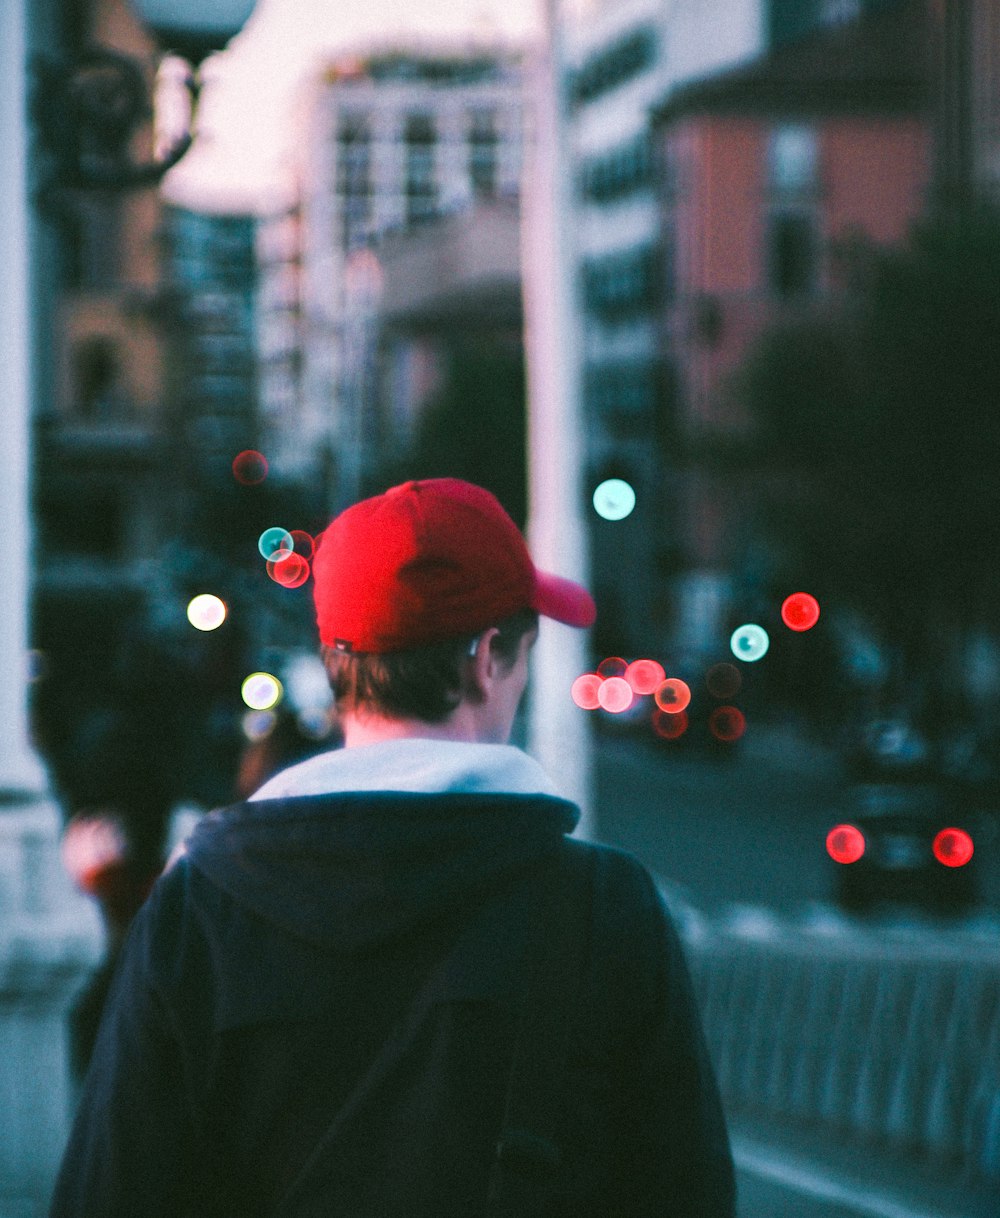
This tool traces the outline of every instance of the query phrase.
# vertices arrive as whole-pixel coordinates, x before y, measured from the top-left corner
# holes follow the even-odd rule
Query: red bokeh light
[[[938,862],[947,867],[956,868],[966,865],[973,857],[974,845],[971,836],[962,829],[952,827],[941,830],[936,836],[933,843],[933,852]]]
[[[820,614],[819,602],[808,593],[798,592],[792,594],[786,598],[781,607],[781,617],[786,626],[793,631],[802,632],[811,629],[818,621]]]
[[[674,714],[684,711],[691,702],[691,690],[686,683],[678,678],[667,678],[657,687],[654,696],[657,705],[662,711]]]
[[[291,530],[290,534],[292,538],[294,551],[308,561],[311,562],[315,552],[315,541],[311,534],[302,530]]]
[[[714,697],[723,700],[734,697],[740,689],[742,684],[742,675],[736,666],[727,662],[721,662],[711,666],[706,675],[706,685],[710,694]]]
[[[723,743],[731,743],[741,738],[746,731],[746,719],[743,713],[734,706],[725,705],[715,708],[709,718],[709,728],[714,737]]]
[[[235,479],[243,485],[257,485],[266,478],[269,469],[267,460],[261,453],[255,450],[245,450],[237,455],[232,464],[232,469]]]
[[[841,824],[833,828],[828,834],[826,840],[826,849],[831,858],[836,862],[842,864],[850,864],[856,862],[863,856],[866,846],[865,839],[861,831],[851,824]]]
[[[608,657],[601,661],[596,670],[597,674],[602,678],[623,677],[628,667],[627,661],[619,656]]]
[[[659,662],[651,659],[637,659],[628,665],[623,675],[635,693],[641,696],[652,694],[665,679],[665,670]]]
[[[614,676],[603,681],[598,691],[598,697],[600,705],[603,709],[615,714],[623,712],[631,707],[634,697],[632,688],[623,677]]]
[[[657,707],[653,712],[651,719],[653,730],[660,737],[667,740],[675,740],[682,736],[689,726],[687,711],[669,713]]]
[[[272,580],[286,588],[298,588],[308,580],[310,573],[310,563],[298,553],[283,551],[280,561],[276,559],[267,563],[267,571]]]
[[[575,704],[583,710],[595,710],[600,706],[599,690],[603,682],[601,677],[592,673],[582,675],[575,680],[571,687],[571,696]]]

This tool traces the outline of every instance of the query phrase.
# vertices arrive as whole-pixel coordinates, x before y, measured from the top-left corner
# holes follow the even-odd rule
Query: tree
[[[737,381],[756,422],[754,468],[768,474],[761,523],[827,597],[862,611],[900,651],[900,678],[911,686],[916,677],[941,675],[946,648],[963,629],[997,622],[1000,586],[996,557],[1000,543],[1000,215],[981,210],[956,220],[925,223],[902,249],[870,252],[856,287],[836,309],[770,330],[750,353]]]

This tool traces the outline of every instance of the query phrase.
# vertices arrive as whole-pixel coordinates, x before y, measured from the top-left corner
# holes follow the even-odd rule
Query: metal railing
[[[862,1137],[885,1148],[918,1155],[973,1178],[1000,1181],[1000,949],[994,941],[861,930],[825,935],[766,921],[746,929],[703,926],[686,936],[688,957],[702,1009],[705,1032],[725,1103],[730,1109]]]

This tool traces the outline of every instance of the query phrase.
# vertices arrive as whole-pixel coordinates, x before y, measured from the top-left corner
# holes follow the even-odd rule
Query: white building
[[[514,54],[436,48],[372,54],[362,59],[341,60],[327,69],[312,91],[302,140],[298,284],[299,369],[297,410],[289,414],[264,400],[280,477],[326,477],[330,511],[338,510],[361,494],[375,456],[375,441],[366,412],[375,355],[373,327],[381,288],[380,241],[390,234],[412,229],[430,219],[469,210],[478,201],[516,197],[519,193],[524,127],[521,65]],[[293,276],[272,268],[271,285],[276,296],[293,291]],[[286,396],[292,383],[287,375],[278,379]],[[266,331],[280,345],[280,326]]]
[[[669,252],[660,245],[660,172],[653,155],[649,111],[673,86],[758,54],[765,40],[764,0],[606,0],[591,7],[568,31],[568,82],[572,155],[576,168],[576,249],[580,306],[583,313],[582,385],[589,489],[610,475],[627,479],[638,493],[632,516],[610,524],[595,517],[591,531],[593,580],[611,628],[604,641],[623,650],[645,648],[662,639],[666,609],[664,577],[672,563],[670,472],[672,378],[660,331],[660,304],[670,281]]]

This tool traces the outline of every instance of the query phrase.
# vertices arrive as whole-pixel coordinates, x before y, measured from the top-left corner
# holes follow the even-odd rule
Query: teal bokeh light
[[[595,490],[593,496],[593,505],[596,512],[604,519],[611,521],[621,520],[630,515],[636,505],[636,494],[630,484],[621,479],[613,478],[601,482]]]
[[[737,628],[732,634],[730,644],[732,652],[736,658],[746,662],[754,662],[760,660],[768,650],[770,641],[767,632],[760,626],[749,622]]]

